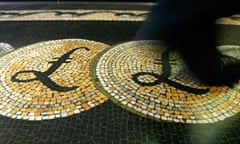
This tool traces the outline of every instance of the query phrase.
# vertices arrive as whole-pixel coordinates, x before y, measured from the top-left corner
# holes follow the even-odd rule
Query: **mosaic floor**
[[[175,53],[167,50],[166,46],[160,42],[156,41],[136,41],[125,43],[115,46],[110,50],[105,52],[109,45],[88,40],[75,39],[67,39],[44,42],[42,42],[21,48],[3,56],[0,60],[1,83],[0,87],[1,97],[0,114],[14,119],[35,120],[44,120],[64,117],[80,113],[105,102],[108,98],[100,91],[104,90],[106,95],[110,96],[116,102],[122,104],[123,107],[147,117],[151,117],[158,120],[165,120],[186,123],[210,123],[219,121],[238,113],[240,109],[240,94],[238,88],[230,88],[226,86],[207,86],[202,84],[195,78],[189,72],[179,56]],[[239,53],[240,49],[234,51],[229,53]],[[104,53],[101,55],[96,58],[99,53]],[[93,85],[97,82],[97,88]]]
[[[209,86],[201,84],[186,68],[179,55],[174,51],[168,51],[166,46],[160,41],[131,41],[136,31],[146,16],[149,8],[153,4],[140,5],[126,4],[116,5],[108,3],[106,7],[93,6],[89,10],[89,4],[67,5],[67,9],[59,3],[55,5],[32,5],[34,9],[26,9],[25,5],[17,6],[9,5],[9,10],[6,6],[0,5],[0,28],[0,74],[0,144],[20,144],[24,143],[45,144],[61,143],[78,144],[139,144],[159,144],[163,143],[190,144],[236,144],[240,142],[240,112],[240,87],[237,83],[233,88],[225,86]],[[240,42],[238,38],[240,27],[239,14],[234,16],[220,19],[216,22],[220,37],[217,47],[224,53],[239,58],[240,54]],[[118,10],[112,9],[116,6]]]

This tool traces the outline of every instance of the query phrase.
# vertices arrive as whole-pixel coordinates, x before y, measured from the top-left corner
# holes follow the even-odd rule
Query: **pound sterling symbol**
[[[161,75],[156,73],[146,72],[139,72],[135,74],[133,74],[132,79],[134,81],[140,85],[143,86],[152,86],[162,83],[160,82],[164,82],[178,89],[189,92],[189,93],[200,94],[204,94],[210,91],[208,90],[210,89],[202,89],[194,88],[187,86],[181,84],[173,81],[167,78],[169,77],[171,73],[171,69],[169,59],[169,53],[170,51],[168,50],[162,54],[162,69],[163,73]],[[138,79],[140,76],[144,76],[145,75],[150,75],[158,79],[152,82],[143,82]]]
[[[59,92],[64,92],[74,90],[78,88],[77,86],[69,87],[64,87],[57,84],[52,80],[51,79],[49,76],[50,75],[54,72],[64,63],[71,63],[68,61],[67,60],[71,59],[70,56],[73,52],[77,50],[82,48],[88,51],[89,51],[89,48],[83,47],[79,47],[81,48],[76,48],[66,53],[59,58],[53,58],[58,60],[54,61],[52,61],[48,63],[52,63],[51,67],[50,67],[44,72],[34,70],[30,70],[20,71],[16,73],[11,77],[11,81],[16,82],[26,82],[24,83],[31,82],[37,80],[41,81],[42,83],[52,90],[61,91]],[[37,77],[30,79],[17,79],[18,75],[23,74],[28,74],[26,73],[31,73],[35,75]]]

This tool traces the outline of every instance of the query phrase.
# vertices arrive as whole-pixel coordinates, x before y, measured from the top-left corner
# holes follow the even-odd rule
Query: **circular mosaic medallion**
[[[100,57],[96,65],[96,75],[99,80],[99,82],[95,84],[102,89],[103,93],[107,94],[112,100],[124,108],[140,115],[158,120],[162,120],[186,123],[210,123],[219,121],[231,116],[232,116],[240,111],[240,93],[238,88],[230,88],[226,86],[209,86],[201,84],[187,69],[180,57],[176,52],[168,50],[164,44],[158,41],[134,41],[115,46],[104,53]]]
[[[65,40],[59,40],[43,42],[24,47],[14,51],[0,58],[0,94],[0,114],[9,117],[17,119],[34,120],[38,120],[51,119],[69,116],[75,114],[85,111],[102,103],[107,100],[107,97],[105,96],[96,89],[89,75],[90,71],[90,64],[95,55],[109,47],[108,45],[102,43],[80,39],[67,39]]]

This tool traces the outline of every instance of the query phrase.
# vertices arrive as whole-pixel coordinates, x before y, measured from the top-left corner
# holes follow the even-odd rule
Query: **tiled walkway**
[[[59,144],[63,143],[72,144],[168,144],[236,144],[240,142],[240,117],[239,110],[240,94],[238,85],[233,89],[225,86],[221,87],[210,87],[203,85],[190,75],[176,53],[165,50],[165,45],[157,41],[125,42],[130,41],[147,14],[151,4],[147,3],[143,4],[125,3],[118,4],[110,3],[101,4],[93,3],[88,4],[80,3],[73,4],[50,3],[46,4],[0,5],[0,48],[1,46],[0,70],[0,144]],[[219,20],[217,25],[220,36],[218,42],[219,48],[228,54],[239,57],[240,43],[238,39],[240,28],[239,15]],[[19,49],[12,52],[11,47]]]

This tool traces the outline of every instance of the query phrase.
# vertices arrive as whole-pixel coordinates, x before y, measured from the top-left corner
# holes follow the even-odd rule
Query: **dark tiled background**
[[[240,143],[240,115],[238,114],[223,121],[212,124],[185,124],[169,122],[159,122],[141,117],[127,111],[121,108],[110,101],[108,101],[103,104],[87,111],[79,114],[64,118],[51,120],[39,121],[29,121],[10,119],[0,115],[0,144],[59,144],[65,143],[70,144],[162,144],[160,143],[169,144],[236,144]],[[140,25],[140,22],[136,22],[124,21],[120,22],[86,21],[17,21],[0,21],[0,41],[9,43],[16,48],[37,42],[49,40],[68,38],[79,38],[93,40],[103,42],[112,45],[131,40]],[[218,25],[219,37],[218,44],[240,44],[240,41],[238,40],[240,28],[238,26],[222,25]],[[20,6],[11,5],[10,7],[21,8]],[[1,4],[1,8],[7,8]],[[60,6],[64,9],[64,4]],[[46,9],[49,5],[45,5]]]

